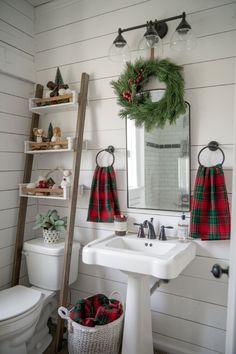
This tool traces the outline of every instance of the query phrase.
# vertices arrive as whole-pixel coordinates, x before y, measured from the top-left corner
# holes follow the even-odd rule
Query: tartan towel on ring
[[[120,216],[120,211],[117,190],[116,181],[116,177],[115,172],[113,166],[101,167],[97,165],[94,172],[91,190],[89,205],[87,221],[98,222],[105,222],[109,223],[114,221],[114,216]]]
[[[230,213],[227,193],[222,165],[219,164],[215,166],[209,167],[199,166],[196,178],[193,197],[192,200],[191,216],[190,231],[190,236],[194,238],[200,238],[203,240],[225,240],[230,238]]]

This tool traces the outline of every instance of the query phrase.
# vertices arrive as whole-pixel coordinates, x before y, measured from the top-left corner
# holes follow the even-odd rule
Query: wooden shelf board
[[[62,200],[66,200],[70,199],[68,198],[63,197],[63,194],[61,197],[57,196],[45,196],[41,195],[41,196],[26,194],[21,194],[20,197],[32,198],[39,199],[51,199]]]
[[[52,105],[45,106],[39,107],[31,107],[30,109],[33,113],[42,114],[42,115],[44,114],[63,111],[77,110],[78,106],[78,104],[77,103],[67,102],[69,103],[64,103]]]
[[[64,140],[62,140],[59,142],[45,142],[39,143],[32,141],[25,141],[24,145],[25,145],[24,149],[24,153],[29,154],[39,154],[48,153],[67,152],[73,152],[74,150],[74,143],[75,139],[70,137],[69,137]],[[56,145],[60,145],[62,147],[58,149],[55,149],[52,147]],[[46,149],[41,148],[46,146]],[[35,149],[32,148],[35,147]]]
[[[27,154],[37,154],[52,153],[68,152],[71,152],[75,150],[73,149],[53,149],[49,150],[29,150],[24,152]]]
[[[78,108],[78,96],[76,92],[77,91],[72,91],[72,93],[68,95],[59,96],[51,98],[47,98],[39,99],[31,98],[29,101],[29,110],[33,112],[34,113],[41,114],[41,115],[55,112],[64,111],[77,110]],[[42,106],[38,106],[34,104],[37,102],[52,102],[65,99],[66,98],[70,98],[71,100],[70,102],[51,104],[46,105]]]
[[[20,184],[19,187],[19,196],[22,197],[37,198],[56,199],[61,200],[65,200],[69,199],[70,193],[70,187],[61,188],[57,188],[53,190],[50,188],[26,188],[27,184]],[[35,195],[35,193],[53,193],[49,195]]]
[[[32,188],[22,187],[22,192],[25,193],[47,193],[45,192],[49,193],[62,194],[63,194],[63,189],[61,188],[56,188],[53,190],[49,188]]]
[[[71,93],[72,94],[67,94],[59,96],[40,98],[33,98],[32,100],[35,104],[40,103],[47,103],[48,101],[48,106],[49,104],[50,106],[51,102],[61,102],[59,101],[67,99],[71,99],[73,98],[73,94]]]

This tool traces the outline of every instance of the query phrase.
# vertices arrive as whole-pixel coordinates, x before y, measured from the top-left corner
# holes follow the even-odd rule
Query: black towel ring
[[[225,155],[223,151],[219,146],[219,143],[215,141],[211,141],[210,143],[209,141],[209,144],[201,149],[198,154],[198,162],[200,166],[203,166],[200,161],[200,156],[203,150],[206,150],[204,149],[209,148],[210,151],[214,151],[219,150],[221,151],[223,157],[221,165],[222,163],[222,166],[225,160]]]
[[[109,147],[108,145],[108,148],[100,150],[97,154],[96,157],[96,162],[97,166],[101,167],[100,166],[98,163],[98,155],[102,152],[107,152],[111,154],[113,158],[112,164],[109,166],[113,166],[113,165],[115,161],[115,157],[114,153],[115,149],[114,146],[110,145]]]

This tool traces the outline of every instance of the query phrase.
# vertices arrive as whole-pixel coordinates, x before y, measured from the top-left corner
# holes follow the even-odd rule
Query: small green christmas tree
[[[48,132],[47,137],[49,140],[50,142],[53,135],[53,127],[51,123],[51,121],[48,128]]]
[[[64,84],[63,80],[59,67],[57,67],[57,69],[55,79],[55,84],[59,85],[63,85]]]

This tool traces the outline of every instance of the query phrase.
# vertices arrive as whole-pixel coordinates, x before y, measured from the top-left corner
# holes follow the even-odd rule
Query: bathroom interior
[[[43,257],[28,259],[33,247],[46,248],[41,231],[35,228],[35,216],[55,209],[63,217],[68,217],[68,224],[73,243],[66,240],[69,259],[71,255],[70,279],[64,274],[66,305],[71,306],[96,294],[104,294],[109,297],[115,290],[125,310],[123,340],[120,350],[122,354],[236,354],[235,329],[236,298],[235,221],[235,131],[236,1],[228,0],[68,0],[0,0],[0,292],[0,354],[34,354],[67,353],[67,334],[58,332],[68,322],[57,318],[57,308],[65,303],[52,266]],[[147,64],[151,60],[158,64],[169,62],[180,72],[179,85],[184,84],[185,109],[172,124],[144,129],[145,123],[138,127],[134,119],[122,118],[120,101],[127,99],[125,108],[132,106],[132,96],[118,98],[115,84],[126,70],[126,61],[130,61],[134,69],[139,57]],[[54,81],[58,68],[63,81],[75,95],[84,93],[82,73],[87,73],[88,92],[81,112],[76,104],[69,110],[53,109],[40,117],[38,127],[49,133],[49,124],[60,129],[63,137],[76,137],[82,160],[76,166],[73,149],[59,153],[39,153],[26,155],[24,143],[32,133],[32,120],[38,114],[33,112],[32,105],[37,83],[47,88],[48,81]],[[194,197],[200,166],[219,166],[223,167],[226,190],[224,203],[229,203],[231,218],[231,237],[219,233],[219,238],[197,238],[177,239],[182,214],[188,227],[188,237],[193,223]],[[108,219],[94,220],[92,206],[96,168],[111,165],[116,175],[115,194],[124,223]],[[43,194],[24,198],[20,183],[25,182],[26,156],[34,156],[30,183],[48,175],[60,183],[61,176],[72,183],[75,193],[69,192],[69,197],[42,198]],[[167,19],[168,28],[153,50],[143,46],[147,21],[161,21]],[[154,102],[161,102],[171,82],[152,73],[145,82],[145,88]],[[193,34],[189,47],[176,48],[173,37],[184,13]],[[159,243],[165,253],[165,245],[175,245],[176,254],[161,272],[162,256],[156,256],[155,241]],[[35,321],[21,333],[26,339],[19,345],[17,335],[23,323],[20,300],[28,316],[39,316],[43,323]],[[71,345],[69,354],[112,354],[112,351],[78,351]],[[64,244],[58,240],[49,247],[63,256]],[[148,251],[135,250],[134,258],[128,247],[135,249],[137,241],[143,242]],[[117,49],[114,44],[118,34],[126,40],[125,46]],[[84,127],[81,138],[77,130],[78,118],[84,115]],[[43,279],[31,280],[32,274],[40,269],[44,269]],[[117,248],[107,252],[105,243],[115,241]],[[48,332],[49,316],[56,340]],[[124,226],[126,235],[122,237],[115,229]],[[26,212],[25,222],[18,218],[24,208]],[[42,337],[34,339],[35,327]],[[19,233],[23,233],[22,250],[19,239]],[[38,288],[43,289],[44,304]],[[20,317],[18,323],[14,310]],[[224,273],[215,278],[216,272]],[[64,194],[68,190],[61,185]],[[129,29],[122,32],[117,29]]]

